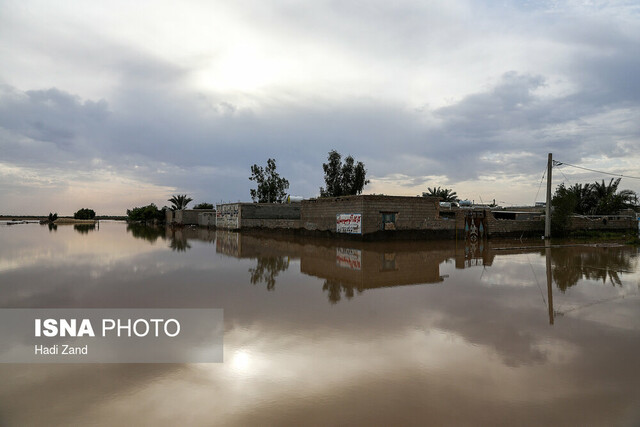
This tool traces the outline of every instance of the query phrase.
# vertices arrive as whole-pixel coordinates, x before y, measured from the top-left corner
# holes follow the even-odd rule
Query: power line
[[[640,180],[640,177],[611,173],[603,171],[588,168],[575,165],[564,162],[554,161],[553,162],[553,166],[559,166],[564,165],[572,167],[589,171],[608,175],[626,178],[632,179],[636,179]]]
[[[567,176],[563,173],[561,169],[559,169],[560,173],[562,174],[565,179],[567,183],[568,186],[570,182],[570,181]]]
[[[542,177],[539,184],[538,190],[535,197],[534,202],[534,206],[537,199],[538,195],[541,188],[541,186],[547,171],[547,168],[545,168],[543,172]]]

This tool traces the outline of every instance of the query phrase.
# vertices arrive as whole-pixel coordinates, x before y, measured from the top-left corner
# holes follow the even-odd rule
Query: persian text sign
[[[358,213],[354,213],[350,214],[336,214],[336,232],[340,233],[357,234],[362,234],[361,224],[362,220],[362,215]]]
[[[223,309],[0,309],[0,363],[194,363],[223,362]]]

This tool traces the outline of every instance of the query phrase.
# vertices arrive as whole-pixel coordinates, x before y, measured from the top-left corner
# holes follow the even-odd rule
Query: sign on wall
[[[362,220],[362,215],[358,213],[351,214],[336,214],[336,232],[340,233],[357,234],[362,234],[362,230],[361,226]]]
[[[235,204],[229,204],[227,205],[218,205],[216,212],[216,226],[220,228],[237,229],[239,228],[239,205]]]

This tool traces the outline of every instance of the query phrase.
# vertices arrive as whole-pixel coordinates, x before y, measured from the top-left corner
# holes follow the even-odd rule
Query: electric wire
[[[539,184],[538,190],[534,199],[534,206],[539,194],[541,187],[543,181],[547,171],[547,168],[545,168],[543,172],[542,177]]]
[[[627,178],[632,179],[636,179],[640,180],[640,177],[630,176],[628,175],[618,174],[602,171],[584,167],[571,164],[564,162],[557,161],[553,160],[553,166],[560,166],[564,165],[593,172],[609,175],[619,177]]]

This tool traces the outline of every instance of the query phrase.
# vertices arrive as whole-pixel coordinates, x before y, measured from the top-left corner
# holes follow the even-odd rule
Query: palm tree
[[[439,187],[428,188],[428,192],[423,193],[423,197],[440,197],[442,202],[455,202],[459,201],[456,192],[452,191],[452,189],[443,189]]]
[[[637,197],[636,193],[630,190],[622,190],[618,192],[618,188],[621,178],[615,179],[613,177],[607,185],[603,179],[601,183],[596,182],[592,184],[591,189],[593,200],[593,213],[599,215],[612,214],[616,213],[625,208],[634,206],[637,201]]]
[[[188,198],[186,194],[184,195],[173,195],[168,201],[172,203],[172,207],[170,208],[173,210],[181,210],[186,208],[187,206],[193,199],[189,197]]]
[[[575,198],[576,203],[575,212],[579,214],[586,215],[590,214],[593,209],[594,204],[593,184],[581,184],[577,183],[567,188],[567,192],[573,194]]]

